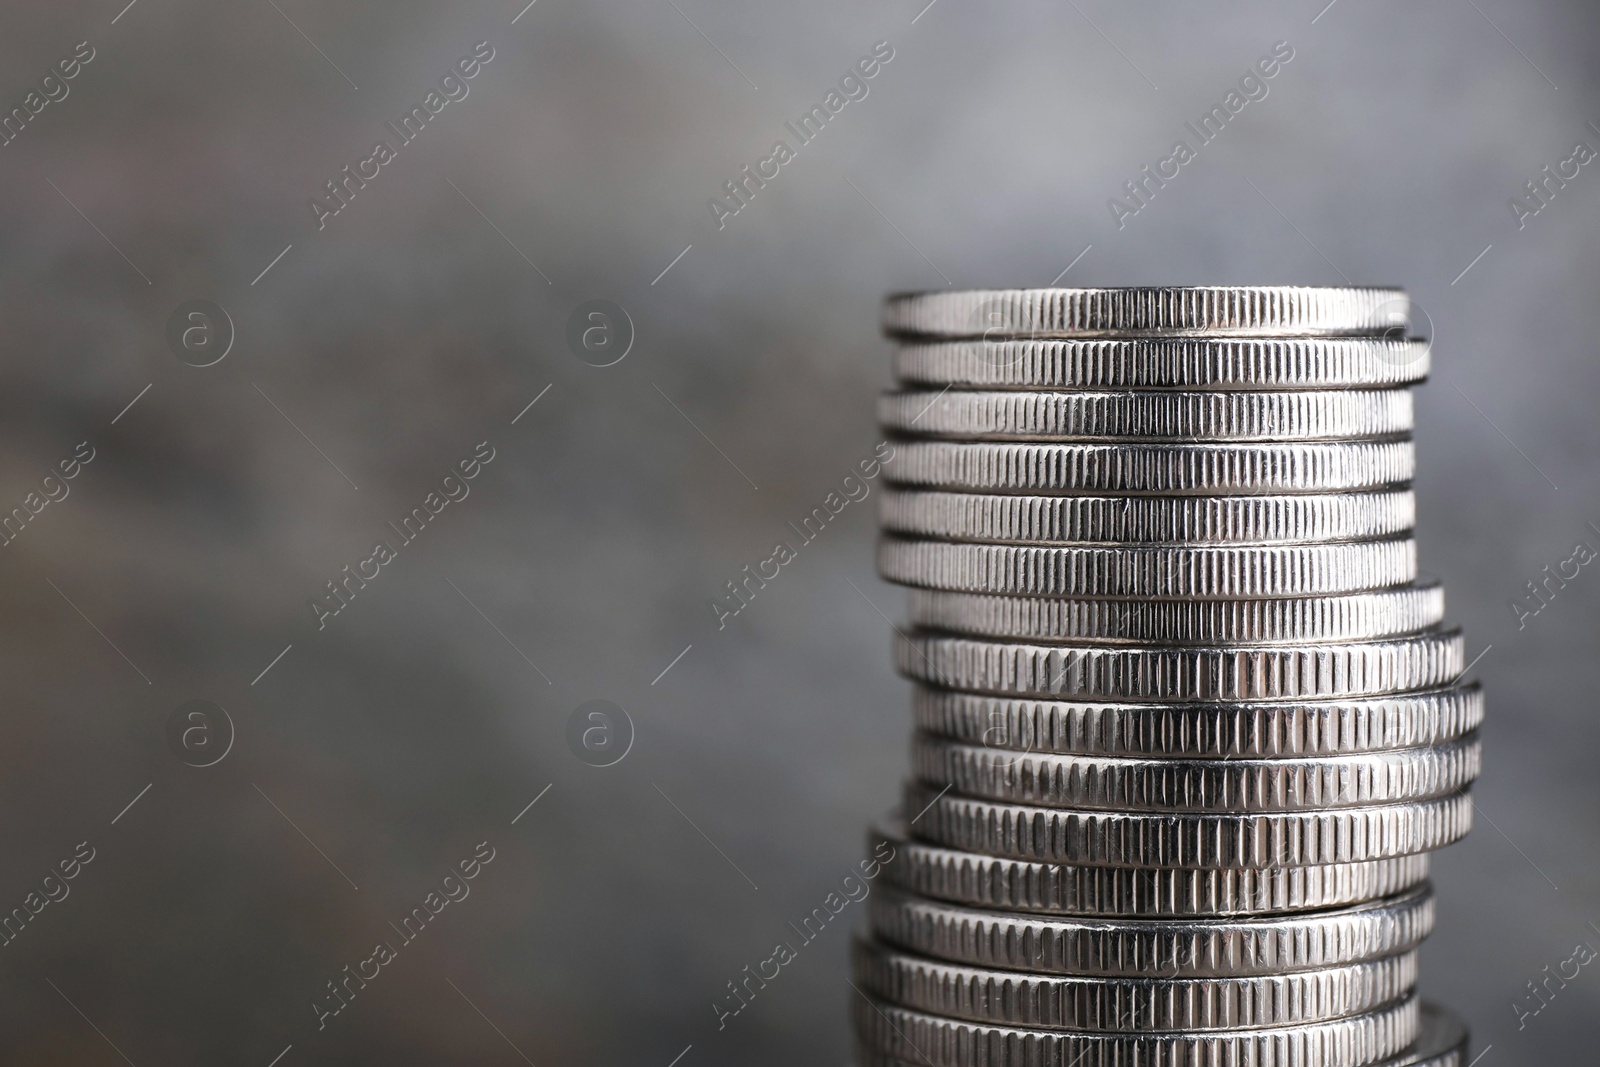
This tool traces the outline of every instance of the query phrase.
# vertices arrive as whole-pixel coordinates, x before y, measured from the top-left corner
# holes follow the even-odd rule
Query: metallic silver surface
[[[1285,974],[1378,960],[1415,948],[1431,931],[1434,920],[1433,890],[1425,883],[1397,895],[1337,909],[1299,914],[1205,918],[1108,918],[1006,913],[952,905],[890,890],[876,892],[869,902],[870,929],[882,941],[925,956],[979,967],[1057,975],[1159,978],[1232,977]]]
[[[1479,727],[1484,717],[1483,692],[1476,682],[1417,692],[1326,700],[1232,703],[1187,703],[1074,701],[993,696],[918,685],[913,694],[914,724],[923,731],[990,747],[1026,751],[1224,758],[1296,756],[1370,752],[1445,743]]]
[[[1419,1020],[1415,1041],[1393,1057],[1382,1061],[1372,1067],[1468,1067],[1468,1032],[1461,1019],[1449,1011],[1422,999],[1419,1003]],[[927,1062],[920,1058],[912,1060],[896,1060],[869,1048],[857,1048],[857,1064],[861,1067],[925,1067]]]
[[[897,457],[884,467],[887,479],[896,484],[979,491],[1089,493],[1113,492],[1234,494],[1348,491],[1397,486],[1412,480],[1415,461],[1414,445],[1408,440],[1215,444],[1068,444],[968,442],[914,440],[896,442]]]
[[[1413,384],[1424,379],[1430,368],[1431,342],[1416,339],[1382,338],[1216,338],[1123,340],[1011,340],[908,341],[898,346],[893,358],[893,375],[908,385],[1033,389],[1322,389]]]
[[[885,332],[898,336],[966,337],[1155,335],[1187,333],[1257,336],[1364,335],[1383,336],[1406,328],[1410,302],[1401,289],[1280,286],[1234,286],[1230,287],[1179,287],[976,290],[894,294],[884,300],[882,322]]]
[[[1337,907],[1399,893],[1420,883],[1429,875],[1429,857],[1425,854],[1369,862],[1308,867],[1240,868],[1213,870],[1081,866],[1010,859],[937,846],[909,839],[902,829],[878,829],[871,843],[889,840],[897,852],[884,871],[888,882],[910,894],[984,910],[1106,916],[1184,918],[1305,911]]]
[[[927,1067],[965,1067],[970,1064],[998,1067],[1191,1067],[1198,1065],[1248,1065],[1252,1067],[1361,1067],[1399,1052],[1414,1041],[1418,1028],[1418,1003],[1414,996],[1365,1015],[1288,1027],[1230,1031],[1113,1035],[1082,1031],[1030,1030],[954,1020],[913,1011],[858,996],[851,1001],[859,1040],[868,1048],[892,1058],[920,1063]]]
[[[1440,583],[1417,582],[1411,384],[1426,375],[1429,343],[1405,340],[1407,299],[1393,290],[1020,290],[900,294],[883,305],[902,389],[879,398],[879,421],[896,442],[880,504],[879,575],[909,588],[910,629],[896,628],[895,667],[916,682],[911,768],[896,821],[880,838],[897,852],[869,905],[871,936],[854,948],[861,1063],[1237,1067],[1455,1063],[1465,1043],[1430,1010],[1427,1043],[1407,1049],[1420,1030],[1415,949],[1433,925],[1428,855],[1470,829],[1484,705],[1477,685],[1459,683],[1466,659],[1460,631],[1446,628]]]
[[[1314,542],[1390,537],[1411,530],[1415,521],[1415,496],[1409,488],[1330,494],[1235,496],[1053,496],[886,488],[879,502],[880,521],[887,532],[962,541],[1039,543],[1080,542],[1148,543]]]
[[[1286,974],[1195,978],[1142,978],[1045,975],[972,967],[917,956],[859,939],[853,946],[853,967],[862,990],[880,999],[915,1011],[1005,1026],[1128,1033],[1215,1030],[1298,1025],[1373,1011],[1410,993],[1417,980],[1417,959],[1414,950],[1371,961]]]
[[[980,636],[1032,640],[1095,640],[1158,643],[1248,643],[1299,640],[1321,641],[1364,640],[1416,632],[1441,623],[1444,612],[1444,590],[1436,580],[1410,585],[1338,595],[1247,600],[1139,600],[991,595],[912,588],[907,598],[907,614],[915,626]]]
[[[1201,868],[1307,866],[1370,861],[1436,850],[1462,838],[1471,827],[1474,812],[1466,792],[1423,801],[1305,813],[1215,814],[1108,812],[1026,806],[958,796],[946,788],[932,788],[912,780],[904,785],[904,809],[914,820],[914,832],[924,840],[964,850],[1028,860],[1077,864]]]
[[[1314,699],[1380,695],[1443,686],[1460,676],[1465,660],[1460,630],[1435,630],[1415,635],[1361,642],[1297,643],[1243,646],[1110,646],[1085,643],[1037,644],[976,639],[921,630],[895,636],[895,666],[908,677],[945,687],[983,693],[1138,700],[1219,701]]]
[[[1245,546],[1015,546],[885,538],[880,541],[877,557],[880,576],[897,583],[942,590],[1044,597],[1067,596],[1229,599],[1342,593],[1396,586],[1413,580],[1417,573],[1416,544],[1411,538],[1301,545]]]
[[[1418,1035],[1412,1046],[1392,1059],[1384,1061],[1379,1067],[1468,1067],[1468,1031],[1462,1019],[1449,1010],[1424,1000],[1420,1002]]]
[[[889,393],[878,399],[878,419],[885,429],[898,434],[963,439],[1040,440],[1106,439],[1194,441],[1308,440],[1409,434],[1414,424],[1411,394],[1406,389],[1255,392],[1218,391],[1196,392],[1146,390],[1109,392],[947,391]]]
[[[1231,813],[1322,810],[1415,801],[1455,793],[1475,781],[1481,766],[1481,745],[1475,733],[1450,743],[1384,752],[1309,757],[1207,760],[1025,753],[958,743],[922,733],[913,737],[911,770],[926,786],[948,786],[961,795],[1029,805],[1126,811]]]

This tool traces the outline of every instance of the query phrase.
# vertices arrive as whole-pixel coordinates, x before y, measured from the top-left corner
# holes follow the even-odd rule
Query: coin
[[[1415,1041],[1393,1057],[1382,1061],[1372,1067],[1468,1067],[1468,1036],[1466,1027],[1460,1019],[1448,1010],[1425,1000],[1419,1000],[1419,1024]],[[857,1050],[857,1064],[861,1067],[927,1067],[925,1060],[911,1061],[893,1059],[870,1049],[862,1048]]]
[[[878,520],[887,531],[956,541],[991,541],[1048,544],[1055,542],[1191,542],[1195,544],[1220,544],[1224,542],[1349,541],[1407,533],[1416,522],[1416,499],[1410,490],[1381,490],[1362,493],[1309,493],[1296,496],[1039,496],[1015,493],[948,493],[936,490],[899,490],[888,485],[878,502]]]
[[[901,827],[876,828],[868,848],[886,840],[893,844],[894,859],[884,867],[886,882],[912,894],[981,909],[1104,916],[1193,917],[1304,911],[1336,907],[1396,894],[1426,879],[1430,861],[1426,854],[1359,863],[1304,867],[1197,870],[1081,866],[1016,860],[951,849],[910,840]]]
[[[1005,1026],[1109,1032],[1161,1032],[1218,1030],[1297,1025],[1369,1012],[1407,995],[1417,982],[1417,957],[1414,950],[1371,961],[1289,974],[1192,978],[1125,978],[1041,975],[966,966],[912,955],[873,941],[856,939],[851,957],[858,985],[871,996],[915,1011]]]
[[[1044,752],[1233,758],[1326,755],[1403,749],[1446,742],[1477,728],[1484,719],[1483,693],[1476,682],[1418,692],[1311,701],[1228,703],[1088,702],[989,696],[918,685],[913,698],[914,721],[919,730],[993,748]]]
[[[1144,600],[1074,599],[990,595],[912,588],[908,600],[908,615],[913,625],[973,635],[1031,640],[1087,640],[1209,644],[1243,642],[1362,640],[1416,632],[1438,624],[1444,616],[1443,586],[1432,580],[1411,585],[1339,595],[1247,600]]]
[[[1026,443],[962,442],[916,440],[898,442],[895,460],[884,468],[891,483],[945,488],[1016,492],[1116,492],[1237,494],[1357,490],[1390,487],[1411,481],[1414,470],[1414,447],[1409,440],[1382,441],[1176,444]]]
[[[1039,862],[1140,867],[1227,868],[1302,867],[1376,860],[1436,850],[1461,838],[1470,829],[1473,808],[1466,792],[1421,801],[1315,812],[1237,814],[1145,813],[1044,808],[962,797],[909,780],[904,786],[904,811],[920,813],[911,819],[915,834],[928,842],[967,851]]]
[[[1176,338],[1129,340],[1011,340],[1000,338],[960,341],[903,341],[893,355],[893,374],[906,384],[974,388],[1095,389],[1174,388],[1207,389],[1321,389],[1410,384],[1421,381],[1429,371],[1431,342],[1387,336],[1368,338]]]
[[[1155,978],[1243,977],[1301,972],[1379,960],[1414,949],[1433,930],[1434,906],[1431,888],[1425,883],[1394,896],[1320,912],[1202,918],[1163,918],[1047,916],[986,911],[913,896],[892,888],[880,889],[868,899],[869,927],[879,941],[928,957],[978,967],[1056,975]]]
[[[956,337],[1014,337],[1148,335],[1193,333],[1284,337],[1328,334],[1373,336],[1394,335],[1406,327],[1410,301],[1403,290],[1383,288],[1323,288],[1284,286],[1235,286],[1231,287],[1181,287],[977,290],[891,294],[883,304],[882,325],[889,335]]]
[[[1297,440],[1384,436],[1410,432],[1414,426],[1411,393],[1405,389],[1261,392],[1124,391],[1114,392],[997,392],[959,391],[890,393],[880,397],[877,408],[880,425],[893,433],[963,439],[1035,440],[1106,439],[1196,441]]]
[[[1415,496],[1409,489],[1327,494],[1239,496],[1053,496],[905,490],[887,487],[880,498],[880,523],[888,530],[903,534],[963,541],[1040,543],[1079,542],[1173,543],[1290,542],[1339,541],[1388,537],[1410,531],[1415,521]]]
[[[1448,1010],[1427,1001],[1421,1001],[1418,1034],[1414,1044],[1393,1059],[1385,1061],[1376,1067],[1465,1067],[1468,1063],[1468,1036],[1466,1027],[1461,1019]]]
[[[1141,700],[1230,701],[1312,699],[1378,695],[1437,687],[1453,681],[1463,670],[1464,656],[1461,632],[1455,628],[1373,641],[1260,645],[1182,646],[1114,646],[1087,644],[1033,644],[976,639],[921,630],[895,636],[895,665],[906,676],[951,688],[983,693]]]
[[[1342,593],[1401,585],[1417,577],[1416,545],[1412,538],[1302,545],[1248,546],[1025,546],[943,542],[884,537],[878,545],[878,571],[886,580],[925,588],[1041,597],[1062,596],[1181,598],[1244,598]]]
[[[928,1067],[1124,1067],[1197,1067],[1201,1065],[1247,1065],[1251,1067],[1348,1067],[1369,1064],[1405,1049],[1418,1033],[1418,1004],[1414,996],[1359,1016],[1286,1027],[1174,1033],[1102,1034],[1089,1031],[1035,1030],[948,1019],[902,1008],[864,996],[852,1000],[858,1040],[868,1049],[892,1060],[910,1061]]]
[[[1416,1040],[1393,1058],[1387,1059],[1371,1067],[1468,1067],[1468,1037],[1465,1025],[1450,1011],[1424,1000],[1420,1000],[1419,1024]],[[859,1048],[856,1057],[857,1067],[927,1067],[925,1060],[909,1061],[890,1058],[870,1049]]]
[[[926,786],[951,788],[956,794],[1045,807],[1144,812],[1294,812],[1408,802],[1452,794],[1475,781],[1481,767],[1481,746],[1476,732],[1458,740],[1426,747],[1371,753],[1268,759],[1189,759],[1023,753],[960,743],[921,733],[912,739],[912,771]]]

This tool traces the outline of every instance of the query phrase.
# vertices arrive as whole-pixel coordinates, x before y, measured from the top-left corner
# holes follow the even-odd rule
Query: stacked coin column
[[[1467,831],[1483,704],[1477,686],[1464,683],[1460,632],[1442,629],[1443,590],[1416,577],[1411,386],[1427,373],[1427,344],[1405,338],[1407,298],[1393,289],[1243,288],[939,292],[891,297],[884,308],[900,390],[882,398],[880,418],[897,442],[881,507],[880,573],[910,588],[910,625],[896,642],[896,667],[915,682],[912,769],[900,813],[871,838],[895,848],[854,957],[858,1062],[877,1067],[1225,1067],[1465,1067],[1466,1032],[1456,1018],[1416,999],[1417,948],[1434,921],[1427,855]]]

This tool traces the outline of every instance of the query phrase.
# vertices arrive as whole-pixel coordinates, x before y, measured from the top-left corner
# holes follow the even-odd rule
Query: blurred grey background
[[[1593,1053],[1600,975],[1587,968],[1520,1028],[1516,1005],[1582,941],[1600,948],[1599,576],[1587,568],[1521,629],[1509,602],[1583,540],[1597,548],[1596,166],[1585,166],[1521,226],[1507,201],[1585,142],[1600,148],[1596,8],[1574,0],[1183,4],[764,3],[732,8],[705,0],[363,3],[359,1],[13,3],[0,18],[0,103],[15,108],[84,40],[94,55],[0,152],[4,321],[0,506],[20,507],[81,441],[95,456],[0,552],[5,658],[0,909],[39,908],[0,950],[0,1059],[19,1064],[281,1063],[842,1063],[847,1055],[847,912],[720,1030],[713,1003],[840,882],[906,769],[907,689],[889,670],[889,625],[901,598],[872,575],[873,501],[852,506],[720,632],[706,604],[873,450],[873,398],[887,378],[876,305],[885,290],[953,286],[1275,282],[1404,284],[1436,342],[1434,379],[1419,391],[1420,533],[1425,570],[1441,576],[1492,700],[1478,829],[1436,861],[1440,922],[1424,953],[1424,991],[1468,1015],[1485,1065],[1581,1062]],[[1121,230],[1106,204],[1282,40],[1294,59]],[[720,231],[708,204],[882,40],[894,58]],[[481,41],[495,58],[320,231],[309,205]],[[309,604],[486,440],[495,459],[321,631]],[[620,364],[586,366],[565,342],[573,309],[598,297],[625,307],[637,337]],[[195,298],[225,307],[237,336],[221,363],[191,367],[168,346],[168,317]],[[568,748],[568,717],[593,698],[626,708],[635,737],[620,763],[592,768]],[[227,728],[170,745],[173,709],[197,698],[227,709],[234,743],[212,767],[184,763]],[[496,858],[409,944],[393,930],[482,841]],[[402,947],[336,1016],[327,987],[388,940]],[[84,841],[95,852],[70,882],[43,880]]]

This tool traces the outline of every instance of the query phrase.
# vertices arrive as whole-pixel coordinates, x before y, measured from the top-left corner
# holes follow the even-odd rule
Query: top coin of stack
[[[900,816],[873,834],[896,848],[855,958],[860,1063],[998,1067],[1250,1064],[1254,1067],[1464,1066],[1466,1031],[1450,1014],[1416,999],[1416,948],[1433,923],[1427,854],[1467,832],[1483,705],[1478,686],[1464,683],[1461,634],[1442,628],[1443,590],[1416,577],[1411,386],[1427,376],[1429,344],[1406,336],[1409,302],[1403,291],[1377,288],[1211,287],[948,292],[890,296],[883,311],[900,389],[881,398],[879,419],[897,441],[881,506],[880,573],[910,588],[911,629],[896,642],[896,666],[915,682],[912,770]]]

